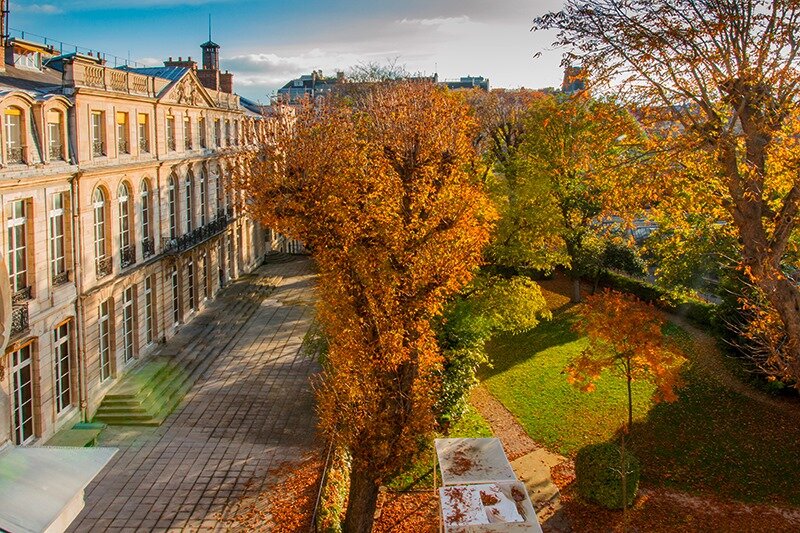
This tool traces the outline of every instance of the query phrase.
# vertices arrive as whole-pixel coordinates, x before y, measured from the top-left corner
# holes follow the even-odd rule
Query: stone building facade
[[[250,149],[263,134],[267,119],[260,109],[233,93],[228,73],[208,74],[217,68],[215,43],[202,70],[190,60],[166,61],[164,67],[137,69],[111,68],[95,57],[73,54],[57,55],[54,49],[12,38],[4,43],[6,62],[0,69],[0,207],[6,228],[1,240],[13,303],[10,339],[0,362],[0,444],[8,441],[21,445],[45,443],[57,430],[91,418],[112,385],[185,323],[192,320],[225,284],[254,268],[268,248],[268,233],[238,210],[229,179],[228,159],[233,151]]]

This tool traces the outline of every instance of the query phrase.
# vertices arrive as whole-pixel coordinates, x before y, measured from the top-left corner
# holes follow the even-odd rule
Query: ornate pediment
[[[161,99],[162,101],[171,102],[181,105],[192,106],[215,107],[213,101],[194,75],[189,72],[171,85]]]

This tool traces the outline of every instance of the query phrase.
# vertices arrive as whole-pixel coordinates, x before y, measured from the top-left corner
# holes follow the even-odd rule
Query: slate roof
[[[181,78],[189,69],[186,67],[165,67],[160,67],[130,68],[124,67],[120,67],[120,70],[125,70],[139,74],[166,79],[171,81],[175,81]]]
[[[46,68],[42,71],[36,71],[18,68],[7,64],[5,72],[0,72],[0,90],[20,90],[32,93],[44,94],[60,92],[62,84],[62,78],[60,73],[54,70]]]

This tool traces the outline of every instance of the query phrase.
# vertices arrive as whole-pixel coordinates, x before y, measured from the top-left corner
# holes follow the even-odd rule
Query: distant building
[[[572,94],[586,89],[586,73],[583,67],[579,66],[569,66],[565,68],[561,89],[563,93]]]
[[[365,82],[356,82],[348,79],[342,71],[337,72],[336,76],[329,77],[323,76],[322,71],[314,71],[308,75],[303,75],[287,83],[277,91],[277,99],[285,103],[297,103],[306,98],[315,98],[332,94],[342,94],[365,86]],[[430,82],[453,89],[471,89],[476,88],[489,91],[489,79],[481,76],[472,76],[462,77],[456,80],[439,80],[438,73],[431,76],[413,76],[405,79],[412,81]]]

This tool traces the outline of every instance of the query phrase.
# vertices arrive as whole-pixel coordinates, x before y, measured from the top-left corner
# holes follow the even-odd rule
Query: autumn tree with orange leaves
[[[595,382],[606,369],[616,370],[625,378],[627,385],[628,428],[632,425],[633,417],[632,384],[634,380],[649,381],[656,386],[654,398],[658,401],[675,401],[677,389],[683,384],[680,373],[685,358],[679,347],[661,332],[665,322],[652,305],[641,301],[632,294],[608,290],[587,297],[585,303],[578,310],[578,321],[574,329],[589,337],[589,345],[567,368],[568,381],[586,391],[594,390]]]
[[[761,309],[772,316],[769,328],[755,333],[753,339],[763,334],[763,349],[769,353],[762,365],[777,377],[793,382],[800,389],[800,287],[791,277],[789,260],[796,252],[800,214],[800,158],[797,147],[800,134],[800,4],[795,0],[590,0],[568,0],[561,11],[543,15],[534,21],[534,30],[556,30],[556,45],[566,47],[565,62],[579,62],[588,70],[598,88],[609,87],[642,112],[641,118],[662,142],[653,153],[663,172],[659,191],[665,196],[687,196],[689,205],[705,203],[720,216],[716,221],[733,229],[740,266],[766,305]]]
[[[419,450],[420,438],[432,432],[442,358],[431,322],[441,312],[444,301],[469,282],[487,244],[496,214],[475,173],[475,125],[468,106],[459,97],[428,83],[398,82],[374,86],[369,91],[347,99],[327,99],[303,106],[292,120],[276,120],[273,136],[260,150],[238,161],[237,182],[249,193],[248,209],[257,220],[308,245],[319,268],[318,317],[329,343],[326,364],[316,391],[320,426],[325,435],[352,455],[349,500],[344,526],[347,532],[368,532],[371,528],[379,486],[411,461]]]

